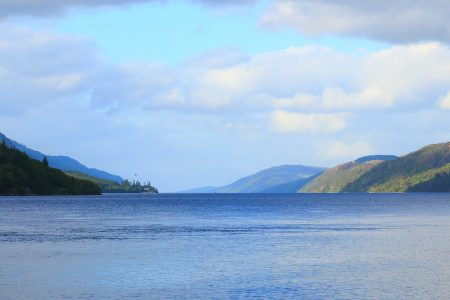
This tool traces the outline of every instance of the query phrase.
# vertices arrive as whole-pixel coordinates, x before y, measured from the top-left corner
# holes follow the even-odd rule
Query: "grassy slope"
[[[450,161],[450,143],[441,143],[427,146],[415,152],[391,161],[386,161],[377,165],[354,181],[348,184],[344,187],[343,191],[348,192],[393,192],[416,191],[415,186],[418,186],[428,181],[437,180],[432,178],[440,174],[448,172]]]

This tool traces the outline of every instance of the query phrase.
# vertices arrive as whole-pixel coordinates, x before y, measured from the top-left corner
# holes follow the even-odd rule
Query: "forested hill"
[[[90,181],[77,179],[65,174],[60,170],[49,167],[46,160],[42,161],[34,160],[30,158],[24,153],[10,147],[4,142],[0,142],[0,195],[93,195],[100,194],[100,187],[96,184]]]
[[[93,168],[89,168],[72,158],[67,156],[55,156],[47,155],[35,150],[31,149],[26,146],[15,141],[9,138],[0,132],[0,141],[4,141],[10,147],[26,153],[30,158],[41,161],[46,157],[48,161],[50,166],[64,171],[78,172],[94,177],[114,181],[121,184],[124,180],[120,176],[111,174],[107,172]]]
[[[397,159],[383,162],[375,166],[354,181],[346,185],[342,190],[345,192],[450,192],[450,142],[438,144],[430,145]]]
[[[384,161],[393,160],[398,158],[397,156],[389,155],[372,155],[359,158],[353,161],[345,163],[329,169],[324,172],[319,176],[301,188],[300,192],[333,193],[341,192],[346,185],[356,180],[378,164]]]

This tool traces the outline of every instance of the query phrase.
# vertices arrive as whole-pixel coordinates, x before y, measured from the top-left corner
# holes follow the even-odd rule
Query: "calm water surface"
[[[326,195],[301,195],[108,195],[93,197],[0,197],[0,299],[172,299],[197,298],[216,299],[240,298],[313,299],[450,299],[450,194]]]

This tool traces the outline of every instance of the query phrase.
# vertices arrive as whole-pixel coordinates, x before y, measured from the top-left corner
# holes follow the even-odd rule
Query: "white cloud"
[[[18,113],[42,104],[54,101],[80,101],[97,109],[109,112],[114,112],[137,108],[149,111],[162,109],[221,114],[230,112],[271,114],[275,110],[307,114],[326,114],[371,111],[393,111],[427,109],[435,107],[435,100],[448,90],[450,83],[450,48],[443,44],[435,43],[395,46],[378,52],[362,54],[346,54],[322,47],[307,46],[249,56],[241,54],[232,49],[207,53],[205,61],[200,57],[174,67],[146,61],[115,65],[101,59],[95,46],[88,41],[76,37],[59,35],[3,25],[0,35],[0,78],[1,114]]]
[[[195,106],[199,107],[203,106],[212,109],[235,108],[239,109],[264,110],[273,109],[278,99],[287,98],[298,93],[311,93],[329,84],[336,85],[346,85],[353,68],[347,66],[351,63],[352,58],[325,48],[317,47],[303,47],[301,48],[290,48],[286,50],[256,55],[227,64],[218,66],[204,66],[200,64],[193,68],[189,67],[180,71],[184,78],[183,83],[187,86],[189,91],[187,95]],[[349,72],[346,77],[336,72],[336,68],[345,69]]]
[[[334,114],[311,114],[295,113],[279,110],[273,112],[271,118],[271,130],[275,132],[284,133],[299,133],[322,134],[327,134],[343,130],[346,126],[346,121],[344,115]]]
[[[435,100],[448,91],[450,83],[450,48],[443,44],[435,43],[395,46],[378,52],[362,54],[345,54],[325,48],[309,46],[248,56],[240,54],[233,49],[207,53],[203,64],[202,57],[195,58],[190,62],[173,67],[146,61],[115,65],[101,59],[95,46],[88,41],[76,37],[59,35],[3,25],[0,36],[0,78],[1,114],[17,113],[45,103],[59,100],[80,101],[95,108],[110,112],[136,108],[150,111],[164,109],[195,112],[230,113],[260,113],[269,115],[275,110],[307,114],[324,114],[371,111],[393,111],[427,109],[435,108]]]
[[[87,93],[95,80],[97,70],[101,64],[95,55],[95,48],[89,43],[79,38],[64,36],[60,36],[43,32],[38,32],[25,28],[19,28],[0,25],[0,65],[0,96],[1,114],[16,113],[50,102],[76,97]]]
[[[318,147],[317,152],[320,157],[326,160],[333,160],[350,161],[363,156],[368,155],[374,154],[374,149],[370,143],[361,140],[351,141],[331,140],[323,143]]]
[[[275,105],[280,108],[286,108],[297,109],[301,108],[309,110],[323,111],[350,110],[373,109],[385,108],[391,106],[393,103],[392,95],[388,94],[389,92],[373,86],[369,86],[362,90],[357,92],[348,92],[340,87],[331,87],[325,86],[320,94],[297,93],[291,98],[282,98],[273,100]]]
[[[265,111],[279,109],[307,112],[358,111],[367,110],[395,110],[407,107],[425,108],[435,106],[431,99],[436,99],[450,83],[450,50],[447,46],[437,43],[424,43],[415,45],[395,46],[375,53],[359,54],[344,54],[321,47],[310,47],[292,48],[285,50],[257,55],[233,63],[213,67],[198,65],[194,70],[188,69],[180,70],[190,80],[183,80],[187,98],[185,104],[215,110],[224,109]]]
[[[450,110],[450,90],[447,94],[440,98],[439,105],[442,109],[446,110]]]
[[[383,0],[371,1],[337,0],[333,1],[327,0],[275,0],[273,4],[262,18],[262,23],[266,26],[273,28],[282,28],[287,27],[296,29],[302,33],[314,36],[329,34],[337,34],[345,36],[353,36],[398,43],[405,43],[423,41],[450,41],[450,2],[446,0]]]

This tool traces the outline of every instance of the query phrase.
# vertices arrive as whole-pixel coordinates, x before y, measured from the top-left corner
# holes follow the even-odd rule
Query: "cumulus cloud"
[[[276,132],[285,133],[313,133],[311,134],[322,133],[327,134],[343,130],[346,126],[346,121],[344,116],[337,114],[311,114],[295,113],[279,110],[274,112],[273,112],[271,120],[271,129]]]
[[[318,47],[303,47],[256,55],[246,59],[222,65],[204,67],[201,63],[195,67],[182,70],[190,80],[185,82],[185,104],[212,109],[230,109],[262,111],[278,109],[302,112],[331,112],[416,109],[426,109],[434,106],[434,101],[450,86],[450,48],[437,42],[411,45],[395,46],[378,52],[362,54],[343,54],[329,49]]]
[[[111,6],[120,6],[138,3],[147,3],[151,2],[162,3],[170,0],[60,0],[56,1],[52,0],[2,0],[0,3],[0,18],[17,15],[46,16],[60,14],[66,10],[73,7],[88,7]],[[250,4],[258,0],[227,0],[223,1],[205,0],[192,0],[193,2],[197,2],[213,6],[229,6]]]
[[[112,64],[102,59],[94,45],[88,41],[77,37],[41,32],[3,25],[0,32],[0,90],[3,108],[0,113],[18,112],[45,102],[74,99],[98,109],[110,112],[133,108],[138,108],[147,111],[164,109],[215,113],[240,112],[271,114],[276,110],[306,114],[324,114],[369,111],[385,111],[431,109],[443,94],[447,93],[450,82],[450,47],[439,43],[428,43],[395,46],[373,53],[347,54],[321,47],[308,46],[248,56],[232,49],[211,52],[174,67],[149,61],[131,62],[124,64]]]
[[[263,17],[261,23],[271,28],[294,28],[302,33],[312,36],[328,34],[334,34],[366,38],[397,43],[406,43],[422,41],[439,41],[450,42],[450,2],[446,0],[380,0],[376,1],[368,0],[355,1],[351,0],[276,0]]]
[[[351,76],[342,76],[336,69],[346,69],[349,75],[354,70],[351,66],[352,58],[325,48],[317,47],[302,47],[251,56],[231,63],[218,66],[205,66],[201,64],[181,70],[184,78],[184,83],[188,85],[187,94],[191,104],[200,107],[208,107],[212,109],[230,109],[266,111],[275,108],[276,99],[290,97],[300,91],[307,93],[313,93],[328,85],[346,86]]]
[[[429,43],[395,46],[374,53],[346,54],[322,47],[307,46],[249,56],[232,49],[210,52],[174,67],[149,61],[131,62],[124,64],[112,64],[102,59],[94,45],[88,41],[76,37],[36,31],[3,25],[0,34],[0,91],[3,107],[0,113],[19,112],[40,104],[55,101],[78,101],[97,109],[109,112],[120,111],[132,108],[146,111],[159,110],[174,110],[195,112],[228,113],[258,113],[271,115],[273,111],[281,111],[305,114],[326,114],[369,111],[385,111],[429,109],[435,106],[436,99],[447,93],[450,82],[450,48],[441,43]]]
[[[45,32],[39,32],[26,28],[11,27],[6,25],[0,25],[0,115],[17,114],[50,103],[60,101],[71,101],[81,103],[86,106],[108,112],[120,111],[131,108],[148,106],[152,101],[152,108],[159,107],[157,96],[165,93],[174,88],[173,75],[166,66],[159,63],[145,62],[133,62],[117,65],[111,64],[101,58],[96,47],[90,42],[75,36],[61,35]],[[163,107],[170,107],[170,102],[167,97]]]

